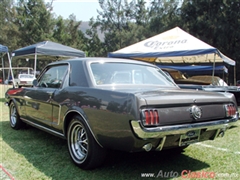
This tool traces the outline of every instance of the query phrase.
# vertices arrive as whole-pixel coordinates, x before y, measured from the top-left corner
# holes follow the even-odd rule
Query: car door
[[[44,126],[51,127],[54,119],[59,118],[57,117],[53,117],[53,109],[58,112],[59,106],[53,101],[54,93],[55,93],[60,91],[67,71],[68,65],[60,65],[56,66],[52,66],[46,69],[44,73],[41,76],[36,87],[33,88],[25,94],[26,106],[26,110],[27,118],[32,121],[39,124]],[[54,113],[57,114],[59,113]]]

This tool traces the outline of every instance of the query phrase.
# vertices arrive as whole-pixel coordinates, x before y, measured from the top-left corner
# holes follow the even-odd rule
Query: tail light
[[[22,91],[24,89],[20,88],[11,88],[13,89],[9,89],[7,92],[8,95],[13,95],[18,93]]]
[[[227,104],[225,105],[224,105],[226,113],[226,116],[229,117],[234,117],[236,114],[236,107],[232,104]]]
[[[159,118],[158,111],[154,109],[144,109],[146,110],[142,110],[142,120],[144,125],[146,126],[150,126],[159,125]]]

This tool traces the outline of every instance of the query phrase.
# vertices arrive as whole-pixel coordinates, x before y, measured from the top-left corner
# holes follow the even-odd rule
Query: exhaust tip
[[[218,137],[223,137],[225,134],[226,133],[222,130],[221,130],[218,135]]]
[[[146,151],[149,152],[152,148],[153,147],[151,143],[147,143],[149,144],[145,144],[142,148]]]

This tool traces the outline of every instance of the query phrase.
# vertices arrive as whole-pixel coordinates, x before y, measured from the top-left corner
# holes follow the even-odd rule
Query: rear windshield
[[[172,86],[176,86],[175,85],[169,77],[167,77],[165,73],[160,70],[160,69],[155,67],[137,64],[121,63],[114,63],[110,62],[112,63],[92,63],[91,65],[91,69],[94,79],[96,85],[122,84],[129,84],[150,85]]]

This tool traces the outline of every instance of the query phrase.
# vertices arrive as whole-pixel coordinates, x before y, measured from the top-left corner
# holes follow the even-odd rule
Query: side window
[[[44,73],[39,81],[38,85],[39,87],[54,88],[60,88],[63,82],[65,75],[67,71],[68,66],[66,65],[63,65],[59,66],[54,66],[50,68]]]

